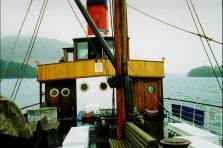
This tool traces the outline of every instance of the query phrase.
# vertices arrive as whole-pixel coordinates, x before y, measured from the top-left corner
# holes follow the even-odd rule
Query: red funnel
[[[101,32],[105,35],[107,35],[109,31],[108,28],[108,21],[107,4],[107,0],[87,0],[87,10],[89,14],[99,30]],[[94,35],[94,34],[92,30],[88,24],[88,35]]]

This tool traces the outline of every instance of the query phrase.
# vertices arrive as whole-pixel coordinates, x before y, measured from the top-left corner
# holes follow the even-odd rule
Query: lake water
[[[179,99],[197,102],[211,104],[215,105],[222,106],[222,94],[220,89],[215,78],[200,78],[196,77],[176,76],[166,76],[163,81],[164,95],[165,98],[170,98]],[[36,79],[24,79],[22,82],[20,89],[18,93],[15,101],[19,108],[39,102],[39,84]],[[1,82],[1,95],[4,96],[9,97],[11,94],[16,81],[16,79],[3,79]],[[221,131],[222,126],[219,122],[213,121],[212,125],[217,125],[218,129],[217,131]],[[221,121],[222,112],[223,111],[215,111],[216,113],[216,118]],[[220,82],[222,82],[222,78],[219,78]],[[166,100],[164,103],[168,104]],[[81,105],[77,106],[80,108],[80,106],[83,107]]]
[[[197,77],[175,76],[166,76],[163,81],[164,95],[165,98],[172,98],[179,99],[188,100],[196,102],[206,103],[216,105],[222,105],[222,94],[215,78],[205,78]],[[36,79],[23,79],[21,86],[16,98],[16,102],[19,107],[23,107],[27,105],[33,104],[39,102],[39,84]],[[9,97],[11,94],[16,81],[16,79],[3,79],[1,82],[1,95],[4,96]],[[220,77],[220,82],[222,82],[222,80]]]
[[[164,78],[163,84],[164,92],[164,97],[174,98],[204,103],[216,105],[222,105],[222,93],[216,79],[214,78],[195,77],[177,76],[166,76],[168,77]],[[219,78],[219,81],[222,82],[222,78]]]

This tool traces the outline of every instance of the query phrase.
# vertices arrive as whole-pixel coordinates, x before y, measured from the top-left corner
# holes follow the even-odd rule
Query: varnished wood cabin
[[[42,64],[38,64],[38,75],[37,79],[40,84],[40,104],[45,99],[46,105],[49,106],[53,106],[57,107],[59,117],[76,117],[77,111],[77,105],[76,79],[81,78],[108,76],[115,76],[115,70],[95,36],[94,36],[92,31],[88,26],[88,34],[91,37],[79,38],[73,39],[73,47],[69,48],[63,48],[63,54],[61,60],[59,57],[58,63]],[[127,65],[127,73],[132,82],[132,94],[135,111],[142,112],[146,109],[152,112],[162,112],[161,105],[163,101],[163,93],[162,80],[164,77],[164,61],[155,61],[135,60],[129,59]],[[111,53],[115,55],[114,46],[114,38],[107,36],[108,32],[107,13],[107,7],[106,0],[87,0],[87,10],[98,28],[101,32],[110,49]],[[42,90],[42,85],[45,85],[45,90]],[[102,17],[95,17],[96,13]],[[45,94],[45,98],[43,98],[44,93]],[[100,9],[100,11],[96,11]]]
[[[114,68],[103,51],[103,49],[98,45],[96,50],[101,56],[96,56],[95,52],[91,46],[92,43],[95,43],[96,39],[97,38],[93,37],[88,38],[78,38],[73,40],[75,46],[71,48],[63,48],[63,61],[58,61],[58,63],[44,64],[38,65],[38,75],[37,79],[41,85],[45,84],[46,95],[45,99],[48,106],[57,106],[60,114],[73,116],[76,111],[76,79],[79,78],[95,77],[106,76],[114,76],[115,72]],[[132,94],[134,101],[134,105],[138,112],[142,112],[146,108],[150,110],[160,110],[160,102],[162,102],[162,80],[164,76],[164,61],[156,61],[134,60],[129,59],[128,63],[128,74],[131,79],[132,77],[133,86],[133,90]],[[112,46],[113,38],[109,37],[105,37],[106,41]],[[69,94],[64,95],[63,91]],[[110,48],[113,50],[113,47]]]

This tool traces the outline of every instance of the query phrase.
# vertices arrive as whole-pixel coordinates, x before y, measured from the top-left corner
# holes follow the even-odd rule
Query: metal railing
[[[166,98],[164,98],[164,105],[165,111],[167,115],[168,119],[168,121],[173,122],[186,122],[192,125],[206,130],[219,136],[219,139],[222,143],[222,111],[223,107],[221,106],[203,103],[178,99]],[[193,112],[188,112],[187,110],[183,110],[183,107],[187,107],[192,108]],[[204,114],[202,115],[195,112],[196,110],[200,110],[204,112]],[[176,105],[178,105],[178,108],[173,109],[173,104]],[[204,119],[202,120],[197,120],[199,119]]]

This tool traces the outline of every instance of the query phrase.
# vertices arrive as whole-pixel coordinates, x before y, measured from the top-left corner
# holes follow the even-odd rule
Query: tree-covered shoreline
[[[215,75],[211,67],[207,66],[202,66],[200,67],[194,68],[187,73],[187,76],[192,77],[215,77]],[[222,64],[220,67],[220,71],[219,69],[216,65],[214,68],[214,70],[217,76],[218,77],[222,77],[222,75],[223,75],[221,71],[222,71]]]
[[[21,75],[20,73],[22,65],[22,64],[17,62],[11,61],[8,63],[7,69],[5,72],[5,67],[7,63],[7,61],[1,60],[0,61],[0,71],[1,79],[4,78],[4,79],[17,78]],[[25,78],[35,78],[37,76],[37,72],[36,68],[30,65],[27,65],[26,70],[26,71],[22,73],[22,77]],[[3,72],[3,77],[2,75]]]

